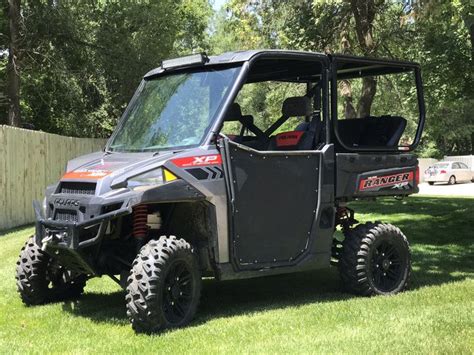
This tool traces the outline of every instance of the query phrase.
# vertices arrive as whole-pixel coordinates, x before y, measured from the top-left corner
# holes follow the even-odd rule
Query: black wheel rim
[[[62,268],[57,262],[56,260],[52,259],[49,260],[47,267],[46,274],[46,278],[48,289],[54,289],[59,287],[63,284],[64,284]]]
[[[382,241],[375,249],[372,255],[371,263],[372,281],[377,289],[383,292],[389,292],[393,290],[398,286],[403,275],[403,266],[404,262],[401,254],[398,248],[388,241]]]
[[[163,292],[163,311],[168,322],[175,324],[180,323],[187,315],[191,306],[193,289],[192,275],[187,265],[181,261],[176,261],[170,266],[165,280]]]

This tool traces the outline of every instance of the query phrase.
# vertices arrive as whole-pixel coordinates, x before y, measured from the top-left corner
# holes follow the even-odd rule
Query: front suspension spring
[[[133,208],[133,237],[139,239],[143,239],[147,237],[148,231],[147,221],[148,211],[148,205],[139,205],[134,207]]]

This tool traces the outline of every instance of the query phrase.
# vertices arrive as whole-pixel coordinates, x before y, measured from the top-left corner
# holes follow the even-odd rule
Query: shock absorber
[[[132,233],[134,238],[138,240],[143,241],[146,237],[148,233],[147,217],[148,213],[148,205],[138,205],[133,208],[133,231]]]

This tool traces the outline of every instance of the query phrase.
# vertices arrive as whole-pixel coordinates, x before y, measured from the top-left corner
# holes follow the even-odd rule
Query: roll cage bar
[[[222,127],[227,109],[234,101],[242,86],[247,83],[251,72],[258,62],[264,59],[313,61],[321,64],[321,73],[308,76],[284,77],[274,77],[272,80],[307,83],[318,81],[322,93],[320,110],[325,129],[325,143],[330,143],[333,134],[335,140],[346,150],[350,152],[397,152],[402,151],[406,152],[413,151],[419,144],[425,121],[425,108],[422,85],[421,72],[419,64],[411,62],[340,55],[327,55],[316,53],[288,51],[263,51],[256,54],[242,64],[242,70],[227,98],[222,104],[222,109],[219,113],[210,132],[207,142],[210,143]],[[388,146],[354,147],[346,145],[339,135],[338,126],[337,103],[337,81],[343,79],[363,78],[369,76],[403,73],[412,71],[415,75],[415,80],[419,113],[418,124],[413,143],[407,146],[386,147]],[[288,120],[280,117],[267,131],[260,131],[259,135],[263,134],[268,137]],[[250,82],[256,82],[270,80],[263,75],[259,77],[254,75]],[[329,105],[329,97],[334,98]],[[312,88],[308,88],[308,94]],[[252,131],[257,127],[253,126]]]
[[[203,146],[212,144],[222,128],[227,111],[245,83],[254,82],[260,82],[269,80],[306,83],[308,85],[307,96],[311,89],[309,84],[317,82],[321,89],[321,104],[320,111],[325,133],[325,142],[328,143],[336,141],[346,150],[350,152],[365,151],[378,152],[412,151],[417,147],[420,141],[425,121],[425,106],[422,87],[421,70],[419,64],[411,62],[341,55],[328,55],[320,53],[297,51],[271,50],[254,50],[228,53],[215,57],[208,57],[203,53],[199,59],[196,54],[188,64],[184,61],[180,61],[181,65],[161,67],[152,70],[144,76],[145,80],[170,73],[213,67],[219,68],[241,66],[241,69],[226,96],[221,103],[205,137],[201,143]],[[337,100],[337,80],[368,77],[367,76],[402,73],[404,72],[414,72],[419,112],[418,125],[413,143],[408,146],[384,147],[353,147],[346,145],[340,136],[338,129]],[[301,72],[299,76],[297,70],[285,76],[277,71],[268,73],[252,72],[263,60],[273,60],[277,65],[279,61],[292,60],[310,63],[319,63],[320,67],[319,72]],[[257,135],[268,137],[282,125],[287,119],[279,119],[268,129],[264,132],[254,125],[250,129]],[[329,97],[333,98],[329,105]]]
[[[421,73],[421,69],[419,64],[411,62],[391,60],[385,60],[352,56],[340,55],[330,56],[331,60],[331,96],[336,99],[331,101],[331,108],[332,126],[335,137],[340,145],[346,150],[353,152],[361,151],[372,152],[377,151],[382,152],[405,151],[413,151],[419,144],[424,126],[426,113],[423,92]],[[337,109],[337,80],[359,78],[370,76],[402,73],[405,72],[414,72],[419,114],[417,129],[415,135],[414,140],[411,145],[400,147],[353,147],[346,145],[339,135],[338,124]]]

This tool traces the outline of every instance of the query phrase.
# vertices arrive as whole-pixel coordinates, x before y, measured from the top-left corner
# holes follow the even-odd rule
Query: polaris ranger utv
[[[68,163],[66,172],[59,182],[47,188],[43,205],[35,200],[36,232],[22,249],[17,265],[16,280],[21,299],[27,306],[79,296],[89,278],[107,275],[125,288],[127,314],[135,331],[148,333],[185,325],[191,321],[198,307],[202,277],[213,277],[218,280],[247,278],[325,268],[337,263],[343,283],[348,290],[361,295],[387,295],[403,291],[407,285],[411,270],[410,251],[406,237],[397,227],[379,222],[358,224],[347,204],[351,200],[388,196],[403,197],[418,191],[418,160],[412,152],[419,142],[424,122],[424,105],[420,69],[415,63],[295,51],[258,50],[228,53],[217,56],[196,55],[163,61],[161,66],[146,74],[104,150],[77,158]],[[404,75],[414,82],[415,121],[407,125],[407,119],[390,113],[345,120],[339,88],[354,79],[382,80],[378,77]],[[260,112],[242,112],[257,91],[251,88],[262,84],[275,87],[281,97],[279,112],[267,113],[258,120],[254,117]],[[341,241],[334,237],[337,228],[341,228],[345,238]],[[405,136],[410,127],[413,138],[409,143]]]

